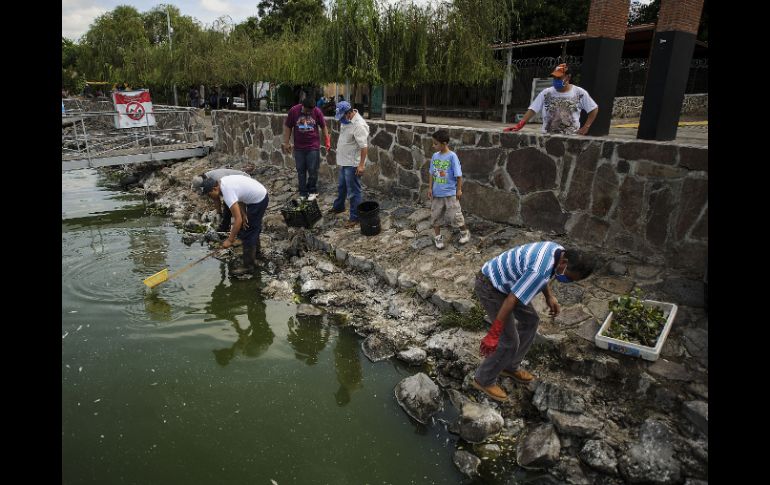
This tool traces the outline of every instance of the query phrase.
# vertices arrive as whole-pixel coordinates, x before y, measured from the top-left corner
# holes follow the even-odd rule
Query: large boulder
[[[546,423],[529,428],[526,432],[524,438],[520,440],[517,446],[517,461],[520,466],[530,469],[539,469],[551,467],[558,461],[561,448],[560,440],[552,424]]]
[[[439,387],[424,373],[418,373],[399,382],[394,389],[396,399],[400,406],[413,418],[421,423],[426,424],[433,414],[441,410],[442,406],[441,396]]]
[[[681,465],[674,457],[673,441],[674,437],[672,432],[664,423],[650,418],[643,423],[640,429],[638,441],[632,444],[625,455],[620,458],[619,467],[622,476],[631,483],[649,483],[659,485],[672,485],[680,482],[681,476]]]
[[[498,433],[503,427],[504,421],[500,413],[491,407],[471,402],[466,402],[462,407],[461,414],[458,418],[457,429],[461,437],[465,440],[472,443],[479,443],[484,441],[490,436]]]

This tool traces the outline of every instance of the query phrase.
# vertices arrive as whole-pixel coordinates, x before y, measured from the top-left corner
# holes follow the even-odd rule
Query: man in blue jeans
[[[222,244],[222,248],[227,249],[234,244],[236,237],[243,241],[243,265],[232,270],[230,275],[237,276],[243,276],[253,273],[256,268],[256,259],[261,257],[261,250],[260,237],[262,226],[262,222],[269,200],[266,188],[258,181],[244,175],[227,175],[217,181],[212,178],[205,179],[202,188],[203,194],[208,196],[215,201],[219,201],[220,196],[224,199],[225,205],[229,207],[232,214],[232,225],[228,237]]]
[[[330,149],[330,137],[322,111],[315,104],[313,99],[308,96],[301,103],[294,106],[289,110],[284,126],[282,147],[285,153],[291,153],[290,134],[294,132],[294,148],[293,153],[297,171],[300,197],[310,200],[316,199],[318,194],[317,183],[320,160],[320,130],[323,131],[326,149]]]
[[[338,213],[343,212],[345,208],[345,198],[349,199],[350,218],[345,225],[347,229],[359,223],[358,206],[362,202],[361,183],[360,178],[364,172],[368,150],[369,127],[361,115],[346,101],[341,101],[336,106],[335,118],[341,123],[337,147],[336,162],[339,167],[338,194],[333,203],[332,211]]]

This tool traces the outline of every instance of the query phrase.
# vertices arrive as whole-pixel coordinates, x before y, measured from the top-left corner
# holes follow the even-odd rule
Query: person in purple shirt
[[[290,135],[293,130],[294,136],[293,154],[298,175],[298,181],[300,196],[309,200],[315,200],[318,194],[317,183],[320,160],[320,130],[323,131],[326,150],[331,150],[330,137],[322,111],[316,106],[314,100],[310,97],[305,97],[301,104],[297,104],[290,109],[284,124],[282,149],[287,154],[292,153],[292,145],[290,141]]]

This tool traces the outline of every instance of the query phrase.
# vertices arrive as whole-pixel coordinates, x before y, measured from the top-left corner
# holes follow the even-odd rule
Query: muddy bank
[[[321,182],[319,203],[325,216],[310,230],[287,228],[278,209],[297,193],[295,171],[211,156],[137,174],[135,190],[145,194],[152,210],[168,214],[186,232],[182,237],[187,244],[215,244],[221,236],[213,231],[219,220],[209,201],[190,191],[191,178],[207,170],[225,165],[250,173],[266,186],[271,197],[262,234],[264,296],[285,301],[303,300],[300,314],[335,313],[341,325],[352,325],[361,336],[364,353],[374,361],[396,357],[415,366],[415,374],[394,388],[394,396],[412,418],[429,426],[446,425],[461,437],[453,459],[462,472],[494,480],[494,473],[507,473],[514,462],[526,468],[546,470],[556,483],[641,483],[675,484],[708,479],[708,315],[703,309],[703,283],[684,273],[646,263],[634,255],[581,246],[598,254],[602,265],[589,279],[569,285],[553,285],[563,311],[556,319],[549,318],[541,295],[532,302],[541,315],[539,334],[524,364],[538,379],[525,388],[504,377],[498,382],[510,395],[510,403],[498,404],[468,385],[479,360],[478,345],[486,330],[442,326],[439,321],[452,312],[474,315],[473,277],[486,260],[515,245],[547,239],[570,245],[566,236],[466,217],[473,238],[467,245],[458,245],[458,233],[450,234],[446,249],[439,251],[431,243],[428,204],[402,200],[367,189],[364,198],[379,201],[382,231],[378,236],[364,237],[357,228],[343,229],[346,214],[327,214],[336,188]],[[608,302],[638,286],[648,298],[679,304],[676,320],[658,361],[650,362],[598,349],[592,339],[609,311]],[[446,395],[459,414],[456,423],[436,423],[431,416],[442,400]],[[240,257],[239,247],[224,259]]]

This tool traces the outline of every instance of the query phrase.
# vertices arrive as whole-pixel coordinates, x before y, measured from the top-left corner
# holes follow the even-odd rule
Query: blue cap
[[[336,104],[336,108],[335,119],[338,121],[348,112],[352,109],[350,103],[346,101],[342,101]]]
[[[212,178],[206,178],[203,182],[202,187],[202,191],[203,195],[207,195],[217,186],[218,182],[218,181]]]

